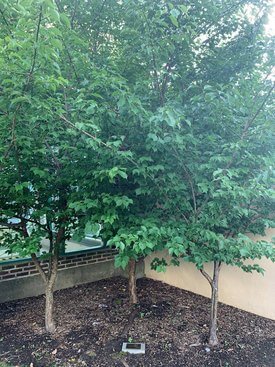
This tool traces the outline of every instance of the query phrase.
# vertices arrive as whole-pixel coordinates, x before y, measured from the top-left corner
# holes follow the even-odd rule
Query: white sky
[[[272,11],[271,12],[269,16],[269,20],[267,25],[266,28],[267,33],[271,35],[275,35],[275,0],[272,0],[271,4],[273,5]]]

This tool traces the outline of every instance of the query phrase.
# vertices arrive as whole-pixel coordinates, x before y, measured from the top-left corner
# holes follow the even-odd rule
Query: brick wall
[[[83,253],[68,255],[61,257],[59,261],[59,270],[69,268],[82,266],[94,263],[98,263],[113,260],[117,250],[109,249],[99,249],[101,250],[91,252]],[[0,263],[0,281],[8,280],[16,278],[20,278],[34,275],[39,274],[35,266],[31,260],[27,259],[5,264],[6,262]],[[42,261],[41,265],[44,270],[47,270],[48,265],[48,261]]]

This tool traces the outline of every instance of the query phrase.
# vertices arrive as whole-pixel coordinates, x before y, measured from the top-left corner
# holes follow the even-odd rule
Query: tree
[[[24,0],[20,1],[3,1],[0,8],[1,26],[0,64],[1,94],[0,104],[1,134],[1,219],[6,225],[10,216],[21,219],[16,235],[6,234],[6,242],[13,250],[31,253],[39,268],[35,253],[44,235],[51,241],[48,278],[52,278],[48,293],[52,295],[58,256],[67,238],[74,234],[82,235],[96,224],[101,223],[103,237],[119,248],[117,263],[125,267],[130,259],[133,276],[134,261],[165,245],[176,258],[181,254],[201,267],[197,255],[201,249],[209,249],[209,243],[216,244],[221,235],[229,246],[232,235],[225,237],[231,225],[236,225],[241,209],[249,199],[253,206],[248,211],[254,210],[253,182],[267,164],[268,149],[261,150],[255,138],[256,133],[246,121],[252,121],[263,136],[266,124],[262,112],[261,103],[265,104],[265,89],[259,86],[259,113],[253,112],[254,104],[249,97],[251,90],[256,90],[262,72],[272,64],[272,42],[262,37],[265,16],[268,10],[268,1],[259,2],[232,0],[224,1],[190,2],[187,6],[178,1],[115,1]],[[266,196],[266,186],[260,181],[261,192]],[[234,238],[244,230],[234,229]],[[245,12],[247,6],[252,11],[249,17]],[[267,207],[261,217],[268,218]],[[225,220],[224,215],[230,210],[231,215]],[[247,159],[236,165],[240,157]],[[248,190],[241,195],[244,186]],[[250,132],[254,140],[250,142]],[[248,168],[253,168],[253,176]],[[131,284],[135,283],[132,275]]]
[[[263,269],[258,264],[245,263],[249,259],[253,260],[265,257],[275,260],[275,246],[262,240],[255,242],[246,235],[250,233],[264,234],[266,227],[274,227],[274,192],[271,185],[274,179],[272,168],[273,144],[273,134],[270,129],[274,113],[270,100],[275,87],[269,82],[261,85],[261,81],[251,78],[251,80],[245,80],[237,86],[235,84],[222,87],[206,86],[203,95],[194,97],[188,107],[193,148],[189,152],[183,146],[174,153],[178,158],[178,179],[186,177],[187,187],[181,194],[190,198],[190,208],[182,207],[182,214],[186,220],[178,226],[181,238],[178,243],[170,243],[166,246],[170,254],[175,257],[173,264],[177,264],[176,258],[182,257],[185,261],[193,262],[211,285],[211,310],[209,343],[212,347],[218,344],[217,329],[218,287],[220,268],[223,263],[239,267],[248,272],[255,271],[263,273]],[[213,262],[213,277],[206,273],[203,266],[207,262]],[[155,260],[153,266],[157,269],[159,265],[165,266],[166,262],[162,260]],[[255,90],[258,95],[255,100]]]
[[[124,269],[129,265],[129,281],[130,303],[134,304],[138,302],[136,291],[136,279],[135,274],[136,262],[150,253],[159,248],[161,236],[164,229],[158,206],[158,191],[155,184],[155,176],[163,170],[162,166],[146,154],[144,144],[144,134],[147,134],[147,127],[139,128],[139,124],[146,119],[146,112],[128,89],[121,91],[122,96],[119,101],[119,117],[116,128],[116,134],[123,138],[116,142],[117,150],[111,159],[113,167],[109,172],[109,177],[106,177],[106,172],[98,173],[98,179],[100,183],[100,187],[96,201],[90,199],[88,195],[84,199],[81,192],[71,206],[77,211],[82,211],[86,218],[86,226],[90,226],[94,223],[101,223],[100,237],[111,247],[116,247],[119,252],[115,260],[115,265]],[[125,131],[126,122],[129,123]]]
[[[0,66],[1,91],[0,106],[1,131],[0,136],[1,147],[0,174],[0,217],[1,223],[12,230],[2,234],[2,239],[10,252],[15,252],[23,256],[31,256],[45,284],[46,303],[45,314],[46,331],[52,332],[56,329],[53,312],[53,294],[58,268],[58,259],[65,249],[65,242],[76,232],[83,229],[88,219],[81,210],[75,210],[73,205],[80,195],[87,202],[87,206],[91,207],[100,201],[105,180],[113,179],[121,174],[125,179],[125,173],[117,167],[113,167],[113,155],[118,139],[112,136],[107,142],[100,139],[102,124],[111,119],[117,106],[118,100],[116,95],[124,81],[113,72],[101,69],[93,65],[89,58],[89,45],[71,30],[68,17],[59,11],[54,1],[46,1],[2,2],[1,10],[2,25],[1,29]],[[42,237],[49,240],[49,248],[43,256],[39,255]],[[48,268],[46,272],[40,264],[43,259],[48,259]],[[13,225],[10,218],[17,218],[17,224]],[[84,127],[86,134],[80,134]]]
[[[132,3],[126,2],[102,4],[93,1],[88,5],[80,2],[70,9],[74,15],[75,27],[86,33],[88,24],[88,37],[94,51],[93,59],[109,67],[110,63],[124,79],[124,88],[120,93],[117,117],[112,124],[112,133],[124,137],[119,150],[128,155],[128,164],[123,163],[128,180],[121,185],[121,179],[114,185],[105,188],[107,192],[113,191],[117,193],[122,190],[126,194],[125,203],[118,211],[113,210],[115,203],[111,200],[105,199],[107,213],[112,213],[112,222],[107,221],[104,225],[102,233],[109,243],[116,246],[119,251],[116,264],[126,267],[129,260],[133,275],[135,260],[163,246],[176,246],[175,237],[179,241],[198,206],[197,200],[202,201],[205,193],[196,198],[196,184],[192,181],[193,170],[199,170],[201,180],[207,169],[203,154],[209,138],[209,149],[219,153],[220,144],[234,138],[226,135],[231,121],[223,128],[226,132],[210,149],[213,132],[205,135],[203,123],[196,125],[200,115],[205,117],[204,124],[216,126],[215,132],[218,136],[219,117],[220,111],[216,109],[215,121],[209,123],[207,114],[210,110],[207,104],[214,99],[213,95],[224,85],[237,85],[242,78],[248,78],[255,65],[262,63],[263,54],[268,55],[264,68],[271,64],[271,41],[266,41],[261,36],[268,7],[268,1],[257,4],[247,1],[231,1],[220,3],[209,1],[202,4],[196,2],[184,5],[176,1],[145,1]],[[99,48],[99,42],[107,33],[109,38],[103,42],[106,47]],[[100,13],[95,22],[89,24],[89,17]],[[198,150],[198,144],[206,137],[206,143]],[[250,17],[244,12],[248,7],[251,11]],[[212,181],[211,166],[207,178]],[[99,212],[97,220],[105,221]],[[106,137],[110,133],[110,129],[105,129]],[[132,300],[136,301],[136,297],[133,291]],[[224,113],[230,107],[223,106]],[[155,238],[150,238],[150,231],[154,234]],[[244,106],[234,106],[238,109]],[[218,161],[215,170],[219,168]],[[233,117],[229,114],[226,119]]]
[[[263,271],[256,265],[247,267],[244,263],[245,258],[274,257],[272,245],[263,243],[255,244],[246,236],[247,232],[263,233],[264,227],[273,225],[271,215],[273,207],[270,173],[272,144],[270,128],[274,112],[270,103],[274,89],[269,79],[274,59],[272,48],[274,40],[264,37],[264,23],[269,6],[268,1],[258,4],[247,2],[228,2],[224,4],[209,1],[201,6],[197,4],[182,8],[178,3],[152,2],[141,9],[137,7],[131,12],[136,15],[133,23],[142,28],[142,37],[137,38],[142,51],[136,58],[142,59],[135,68],[144,80],[138,84],[139,90],[147,86],[148,92],[143,94],[150,103],[150,130],[146,138],[147,157],[157,155],[165,173],[154,178],[155,182],[169,189],[166,193],[159,191],[158,207],[162,209],[162,218],[169,218],[169,228],[175,238],[164,235],[162,241],[173,257],[173,263],[177,263],[177,257],[183,254],[184,259],[195,263],[211,284],[213,298],[210,345],[216,344],[217,280],[221,263],[235,264],[248,271]],[[204,271],[203,262],[214,261],[214,275],[212,280]],[[156,260],[152,266],[163,269],[165,262]],[[247,5],[251,12],[249,17],[245,12]],[[138,14],[143,14],[141,26]],[[132,54],[127,46],[127,54]]]

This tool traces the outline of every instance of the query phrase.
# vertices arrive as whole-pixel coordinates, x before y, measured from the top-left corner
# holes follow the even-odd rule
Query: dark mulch
[[[43,325],[44,296],[36,297],[7,303],[0,305],[0,361],[20,366],[44,367],[48,366],[129,367],[184,367],[200,367],[204,366],[223,367],[275,367],[275,321],[260,317],[223,304],[219,308],[219,328],[220,346],[209,351],[206,344],[208,331],[209,302],[207,298],[155,281],[144,279],[137,281],[140,301],[133,323],[127,327],[128,319],[131,313],[128,302],[126,279],[114,278],[55,292],[56,319],[58,323],[57,332],[51,336],[46,334]],[[146,342],[146,354],[136,356],[120,353],[121,343],[127,341]],[[122,337],[123,331],[129,330],[128,337]]]

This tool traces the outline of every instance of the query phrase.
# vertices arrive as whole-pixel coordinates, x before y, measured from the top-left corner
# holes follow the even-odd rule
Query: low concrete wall
[[[99,250],[95,252],[68,256],[61,258],[59,262],[59,269],[56,283],[55,290],[67,288],[77,285],[91,282],[116,276],[127,276],[127,271],[115,268],[114,263],[114,257],[116,252],[112,250]],[[30,260],[23,260],[20,262],[0,265],[0,290],[0,303],[12,300],[24,298],[44,294],[44,284],[41,277],[37,272],[34,266]],[[144,277],[144,263],[142,260],[137,267],[137,277]],[[47,268],[47,263],[43,262],[43,267]]]
[[[122,270],[114,268],[114,262],[111,260],[108,261],[60,270],[58,273],[55,290],[67,288],[77,285],[95,281],[119,275],[122,275]],[[16,278],[0,282],[0,302],[4,302],[16,299],[19,299],[44,294],[45,286],[40,275],[33,275],[28,277]]]
[[[275,320],[275,264],[269,260],[265,259],[259,261],[255,260],[255,262],[261,265],[265,270],[264,276],[255,272],[253,273],[247,273],[236,267],[223,265],[221,269],[220,280],[220,301],[226,304],[231,305],[250,312]],[[150,263],[155,256],[169,258],[168,254],[164,252],[147,257],[145,261],[145,275],[149,278],[162,281],[168,284],[199,294],[210,298],[210,286],[206,280],[195,267],[192,263],[181,263],[180,267],[170,266],[165,273],[158,273],[150,269]],[[268,240],[275,236],[275,229],[267,231],[265,239]],[[212,275],[212,264],[207,264],[204,269]],[[256,240],[263,237],[255,237]]]

